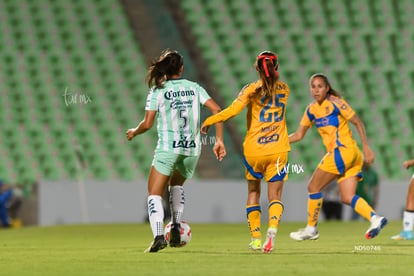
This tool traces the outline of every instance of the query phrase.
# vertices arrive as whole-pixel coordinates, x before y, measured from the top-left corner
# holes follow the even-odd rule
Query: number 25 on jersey
[[[265,105],[262,109],[260,113],[260,122],[279,122],[283,120],[285,111],[285,105],[283,102],[279,102],[281,98],[285,98],[285,94],[276,94],[274,98],[266,97],[262,97],[260,101],[264,105]],[[281,112],[266,112],[273,107],[277,107],[281,108]]]

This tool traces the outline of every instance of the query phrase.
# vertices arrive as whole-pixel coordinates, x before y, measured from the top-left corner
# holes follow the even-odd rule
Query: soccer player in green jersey
[[[176,247],[180,245],[180,223],[184,208],[184,194],[183,185],[185,180],[192,177],[201,152],[200,131],[200,107],[205,105],[214,115],[222,109],[210,97],[204,88],[194,82],[181,78],[183,67],[183,57],[176,51],[165,49],[159,58],[153,61],[148,71],[147,82],[150,89],[147,99],[144,118],[137,127],[127,130],[126,134],[128,141],[141,134],[150,129],[157,117],[158,140],[148,180],[148,209],[150,224],[154,237],[153,241],[145,252],[156,252],[166,247],[167,243],[164,237],[164,230],[163,223],[164,215],[162,199],[167,183],[170,182],[170,203],[172,211],[172,222],[170,242],[170,247]],[[219,123],[216,127],[216,138],[213,150],[217,158],[220,162],[227,153],[223,142],[223,125]]]

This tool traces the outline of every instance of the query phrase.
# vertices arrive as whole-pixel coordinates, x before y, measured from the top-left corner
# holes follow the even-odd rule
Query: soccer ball
[[[182,247],[186,245],[190,242],[192,235],[190,226],[185,222],[183,221],[181,221],[181,242],[179,246],[177,247]],[[169,222],[166,226],[164,232],[165,239],[166,239],[168,243],[170,239],[170,234],[172,222]]]

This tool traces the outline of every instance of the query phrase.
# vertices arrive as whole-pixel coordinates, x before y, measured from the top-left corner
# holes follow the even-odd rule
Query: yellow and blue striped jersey
[[[326,99],[321,104],[314,102],[308,105],[301,120],[300,125],[311,127],[313,123],[314,123],[323,141],[323,143],[327,150],[329,152],[340,146],[357,145],[354,139],[348,124],[348,120],[352,118],[355,114],[354,110],[349,105],[345,100],[329,94]]]
[[[247,106],[247,131],[243,145],[245,156],[261,156],[290,151],[290,145],[288,139],[288,134],[285,119],[286,106],[289,94],[289,87],[285,82],[277,81],[277,87],[272,97],[265,97],[261,96],[256,93],[256,88],[262,85],[260,80],[245,86],[230,106],[218,113],[206,119],[204,125],[211,125],[217,123],[223,122],[233,117],[238,114]]]

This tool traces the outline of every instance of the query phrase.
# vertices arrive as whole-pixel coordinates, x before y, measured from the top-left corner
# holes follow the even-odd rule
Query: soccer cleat
[[[316,240],[319,238],[319,234],[317,230],[313,233],[310,233],[305,230],[307,229],[299,229],[298,231],[290,233],[290,237],[295,240],[301,241],[304,240]]]
[[[414,236],[413,231],[401,231],[401,233],[397,235],[392,236],[391,239],[394,240],[414,240]]]
[[[384,217],[379,216],[375,216],[372,220],[371,224],[369,228],[366,232],[365,236],[367,239],[371,239],[377,236],[382,228],[387,224],[387,219]]]
[[[152,241],[150,245],[144,252],[145,253],[153,253],[163,249],[167,246],[167,242],[165,239],[164,235],[159,235],[155,237],[154,241]]]
[[[257,251],[262,249],[262,245],[261,240],[256,238],[252,238],[252,240],[249,245],[249,249],[254,250],[252,251]]]
[[[179,247],[181,244],[181,227],[180,223],[175,223],[171,225],[170,236],[170,242],[169,240],[170,247]]]
[[[277,231],[278,230],[274,227],[270,227],[267,231],[267,236],[264,244],[262,249],[264,253],[270,253],[273,251],[274,245],[274,241]]]

